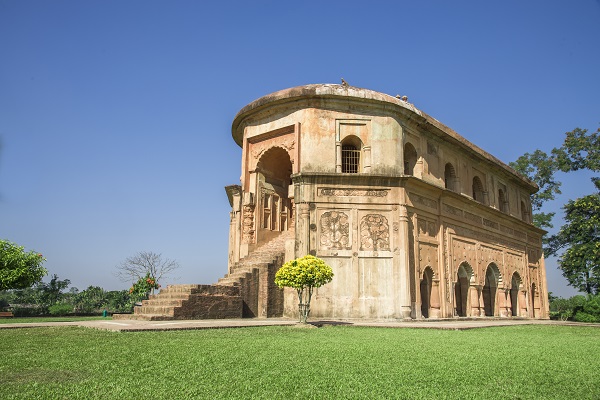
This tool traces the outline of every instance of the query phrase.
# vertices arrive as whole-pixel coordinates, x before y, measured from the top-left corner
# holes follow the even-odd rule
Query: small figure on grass
[[[306,256],[286,262],[277,272],[275,278],[275,283],[280,287],[289,287],[293,288],[297,291],[299,300],[299,317],[301,323],[306,323],[310,310],[310,303],[314,287],[315,289],[331,281],[333,277],[333,272],[331,267],[326,264],[323,260],[311,255]]]

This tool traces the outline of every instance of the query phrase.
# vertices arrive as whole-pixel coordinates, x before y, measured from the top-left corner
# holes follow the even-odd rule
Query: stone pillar
[[[336,173],[341,173],[342,171],[342,149],[341,142],[337,141],[336,144]]]
[[[471,312],[467,316],[475,317],[479,317],[481,314],[480,299],[481,287],[479,286],[473,285],[469,287],[470,295],[470,300]]]
[[[242,194],[240,185],[230,185],[225,188],[232,209],[230,213],[230,222],[228,248],[228,273],[231,273],[231,269],[234,263],[239,261],[240,257],[239,250],[240,252],[241,234],[241,196]]]
[[[363,155],[364,161],[363,168],[363,172],[368,173],[371,171],[371,147],[369,146],[364,146],[363,149]]]
[[[431,290],[430,303],[429,318],[439,318],[441,314],[440,305],[440,297],[439,293],[440,287],[438,278],[437,280],[432,280]]]
[[[297,242],[296,257],[301,257],[305,255],[309,254],[310,248],[310,211],[309,204],[305,203],[297,204],[298,216],[298,223],[296,227],[296,234]]]
[[[497,303],[498,313],[497,315],[501,317],[506,317],[508,316],[506,306],[506,293],[503,289],[497,288],[496,293]]]
[[[506,303],[507,317],[511,317],[512,315],[512,299],[510,289],[506,291]]]
[[[482,203],[485,205],[489,205],[489,193],[486,191],[485,191],[482,193],[483,195]]]
[[[523,290],[519,290],[518,295],[518,305],[520,310],[519,315],[520,316],[524,317],[528,317],[528,309],[527,304],[528,304],[526,292]]]
[[[399,242],[398,246],[399,250],[399,290],[400,313],[403,318],[410,318],[412,309],[411,305],[410,288],[410,270],[409,247],[410,243],[409,238],[409,219],[406,205],[399,205]],[[416,310],[416,303],[414,307]]]
[[[481,317],[485,317],[485,305],[483,295],[483,286],[479,285],[477,286],[478,290],[478,294],[479,310],[479,316]]]

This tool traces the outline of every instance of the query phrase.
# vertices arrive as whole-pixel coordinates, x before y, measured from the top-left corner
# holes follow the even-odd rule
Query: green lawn
[[[111,319],[110,317],[92,316],[69,316],[67,317],[20,317],[0,318],[0,324],[21,323],[27,323],[50,322],[64,322],[77,321],[92,320]]]
[[[292,327],[265,327],[210,330],[118,333],[75,327],[35,328],[0,330],[0,399],[108,399],[263,398],[267,399],[308,398],[388,398],[575,399],[600,399],[600,329],[588,327],[526,326],[489,328],[464,331],[447,331],[424,329],[399,329],[338,326],[311,329]]]

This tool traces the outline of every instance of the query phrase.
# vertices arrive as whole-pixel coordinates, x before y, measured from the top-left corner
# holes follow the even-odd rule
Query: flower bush
[[[160,288],[160,285],[155,281],[157,280],[149,275],[151,274],[146,274],[146,276],[138,279],[129,290],[130,299],[129,304],[132,310],[135,304],[147,299],[150,293],[154,290]]]
[[[280,287],[289,287],[294,288],[297,292],[299,300],[299,308],[300,322],[306,323],[310,310],[310,305],[313,289],[332,281],[334,275],[332,269],[323,260],[311,255],[306,256],[286,262],[277,272],[275,278],[275,283]]]

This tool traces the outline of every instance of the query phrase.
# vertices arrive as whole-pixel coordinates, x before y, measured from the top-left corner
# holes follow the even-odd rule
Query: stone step
[[[133,309],[135,314],[153,314],[168,315],[173,316],[175,307],[169,306],[147,306],[143,305],[141,306],[137,306]]]
[[[174,318],[173,316],[157,314],[113,314],[112,316],[113,320],[130,320],[153,321],[164,321],[173,320]]]
[[[142,303],[143,306],[162,306],[177,307],[182,306],[183,301],[188,300],[186,299],[166,299],[158,298],[160,299],[155,299],[143,300]]]
[[[285,244],[287,240],[293,238],[294,233],[290,231],[283,233],[256,249],[246,257],[233,265],[230,272],[213,285],[191,284],[181,284],[169,285],[142,302],[143,305],[134,307],[134,314],[114,314],[123,316],[115,319],[162,320],[200,318],[240,318],[243,314],[243,308],[242,287],[245,281],[256,269],[273,266],[274,263],[280,263],[284,255]]]
[[[184,300],[190,297],[190,293],[178,292],[180,293],[162,293],[161,291],[161,293],[149,296],[149,300],[163,299],[180,300]]]

